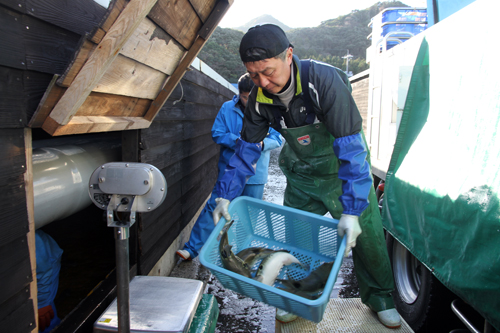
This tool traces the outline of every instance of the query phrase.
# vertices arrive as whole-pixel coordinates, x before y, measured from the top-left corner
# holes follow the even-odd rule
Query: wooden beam
[[[155,98],[165,82],[167,75],[150,67],[118,54],[113,63],[109,66],[107,70],[92,90],[92,91],[127,96],[150,99],[152,100]]]
[[[59,87],[56,83],[60,75],[55,75],[46,90],[37,108],[28,125],[29,127],[33,128],[37,128],[42,127],[43,123],[66,90],[66,88]]]
[[[148,16],[150,18],[178,42],[186,49],[190,49],[203,22],[200,19],[188,0],[166,0],[164,1],[159,1],[152,9]]]
[[[37,286],[36,261],[35,229],[34,212],[34,197],[33,178],[32,155],[32,133],[30,128],[25,128],[24,131],[25,151],[26,159],[26,170],[24,176],[25,187],[26,195],[27,211],[29,227],[29,230],[27,235],[32,275],[32,281],[30,284],[30,297],[33,301],[34,315],[36,322],[36,332],[38,332],[38,313],[36,309],[38,309]]]
[[[81,134],[101,132],[119,131],[146,128],[150,126],[151,122],[141,117],[114,117],[92,116],[74,116],[67,125],[62,126],[56,122],[49,116],[43,125],[43,129],[53,136],[67,135],[72,134]]]
[[[151,105],[144,118],[152,121],[160,109],[166,101],[178,83],[181,79],[187,69],[198,54],[206,41],[202,38],[198,36],[189,51],[187,52],[174,72],[167,80],[165,85]]]
[[[112,0],[109,5],[106,13],[98,27],[95,29],[91,35],[90,40],[96,44],[99,44],[106,33],[111,27],[114,23],[119,15],[128,3],[128,0]]]
[[[87,39],[87,36],[82,36],[79,45],[71,63],[67,67],[63,75],[58,79],[57,84],[63,87],[69,87],[79,72],[82,68],[93,52],[97,45]]]
[[[207,40],[213,32],[215,28],[233,2],[233,0],[219,0],[214,9],[205,23],[201,28],[197,37],[193,44],[180,63],[172,75],[168,78],[164,88],[160,92],[152,104],[144,118],[152,121],[166,101],[194,59],[196,57]]]
[[[132,97],[92,92],[77,112],[75,116],[94,116],[117,117],[119,116],[124,117],[143,117],[151,105],[152,101],[148,99],[143,99]]]
[[[209,16],[213,9],[215,5],[215,1],[197,0],[189,0],[191,4],[195,10],[202,21],[203,22],[205,22]]]
[[[75,79],[73,83],[68,89],[54,108],[51,114],[50,118],[60,124],[65,125],[69,122],[95,86],[96,86],[117,55],[120,50],[154,5],[157,0],[131,0],[129,4],[127,5],[109,31],[99,44]]]
[[[121,50],[120,53],[127,57],[149,66],[168,75],[171,75],[187,50],[177,42],[160,27],[147,18],[145,18]]]
[[[220,21],[227,11],[232,4],[234,0],[218,0],[213,10],[197,34],[206,40],[210,37]]]

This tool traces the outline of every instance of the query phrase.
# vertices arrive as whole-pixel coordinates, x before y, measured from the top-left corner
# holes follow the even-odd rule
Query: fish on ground
[[[272,286],[274,283],[279,273],[283,266],[287,266],[294,263],[306,267],[296,257],[289,253],[285,252],[275,252],[263,259],[257,271],[256,275],[254,279],[267,285]]]

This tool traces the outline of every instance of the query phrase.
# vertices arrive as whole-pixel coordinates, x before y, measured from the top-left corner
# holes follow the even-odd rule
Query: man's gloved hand
[[[226,221],[230,221],[231,217],[228,211],[228,208],[230,201],[226,199],[222,198],[216,198],[215,201],[217,204],[216,208],[214,209],[213,214],[214,225],[217,225],[222,215],[226,220]]]
[[[39,329],[40,332],[44,330],[48,327],[50,326],[51,320],[55,317],[54,312],[51,305],[49,305],[38,309]]]
[[[343,237],[346,233],[346,247],[344,257],[347,257],[351,249],[355,247],[357,238],[362,232],[358,221],[359,217],[354,215],[342,214],[338,224],[338,236]]]

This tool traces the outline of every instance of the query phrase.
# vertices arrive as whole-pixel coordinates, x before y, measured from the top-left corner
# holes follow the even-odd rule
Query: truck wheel
[[[399,313],[415,332],[443,332],[451,324],[450,321],[454,322],[452,313],[450,309],[451,299],[451,294],[431,273],[425,266],[421,263],[401,244],[388,233],[386,241],[388,252],[392,267],[395,285],[395,290],[393,294],[395,305]]]

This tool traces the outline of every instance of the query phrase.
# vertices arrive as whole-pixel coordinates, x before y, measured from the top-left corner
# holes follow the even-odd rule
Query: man
[[[338,232],[340,236],[346,235],[347,241],[345,256],[353,248],[353,258],[362,301],[378,314],[380,321],[386,326],[392,328],[399,327],[401,322],[391,296],[394,284],[384,238],[381,218],[374,191],[368,152],[362,131],[362,119],[352,97],[350,83],[344,72],[332,66],[314,61],[300,61],[293,53],[293,47],[282,30],[275,25],[266,24],[251,28],[242,38],[239,51],[242,60],[256,86],[249,97],[241,137],[236,146],[236,153],[227,165],[226,172],[216,185],[218,204],[214,211],[214,220],[217,224],[221,216],[231,219],[227,209],[230,201],[237,196],[244,185],[245,179],[253,174],[251,166],[261,155],[260,142],[267,132],[269,126],[279,130],[286,140],[279,159],[281,168],[287,178],[284,205],[323,215],[329,211],[335,219],[339,219]]]
[[[244,116],[243,112],[247,103],[249,94],[254,85],[248,73],[240,77],[238,82],[239,96],[235,95],[231,101],[225,102],[219,111],[212,128],[212,137],[215,142],[221,146],[218,167],[219,171],[218,180],[222,176],[229,160],[233,156],[237,140],[239,140]],[[268,126],[268,131],[262,140],[264,148],[260,157],[257,163],[255,175],[250,178],[242,190],[241,195],[262,199],[265,185],[268,178],[268,169],[270,157],[270,151],[282,145],[282,139],[280,134],[276,131]],[[184,260],[195,258],[208,238],[214,228],[214,221],[212,215],[213,211],[216,206],[215,199],[218,197],[214,189],[211,196],[192,229],[189,241],[185,244],[184,248],[175,252]]]

